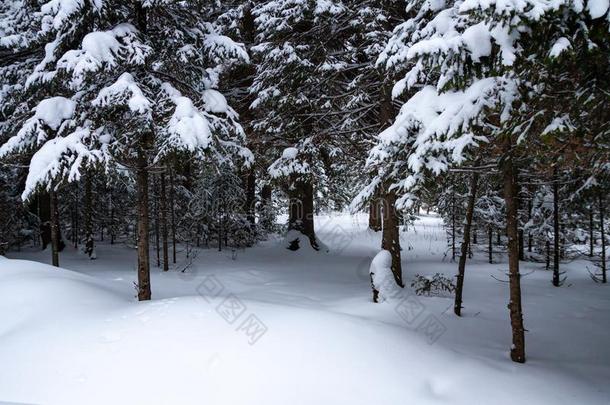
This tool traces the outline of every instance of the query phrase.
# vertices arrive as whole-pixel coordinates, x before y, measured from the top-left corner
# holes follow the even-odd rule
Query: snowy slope
[[[55,268],[31,261],[0,259],[0,401],[46,404],[397,404],[605,404],[609,402],[610,350],[607,345],[609,290],[590,281],[580,263],[572,263],[568,273],[569,286],[558,289],[551,286],[549,273],[538,270],[524,278],[528,363],[520,365],[509,362],[507,354],[510,335],[506,306],[507,286],[489,276],[502,277],[503,264],[487,265],[477,259],[467,270],[464,319],[452,316],[450,298],[416,298],[406,291],[404,297],[382,304],[372,304],[368,283],[368,268],[380,236],[366,230],[364,218],[319,217],[320,238],[330,246],[332,253],[292,252],[279,248],[279,239],[237,254],[202,249],[186,273],[153,271],[153,301],[140,303],[133,300],[134,251],[99,245],[99,259],[92,262],[75,252],[63,254],[62,263],[78,272]],[[443,261],[444,241],[437,217],[425,217],[403,237],[405,274],[407,281],[416,273],[454,272],[455,264]],[[436,319],[442,327],[440,335],[426,333],[424,319]],[[47,261],[48,252],[21,252],[18,256]],[[251,333],[251,316],[255,316],[264,333]]]

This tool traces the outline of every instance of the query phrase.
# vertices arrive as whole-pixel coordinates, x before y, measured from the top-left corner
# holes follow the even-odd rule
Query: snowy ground
[[[66,404],[334,404],[610,404],[609,287],[591,282],[584,261],[575,261],[566,266],[568,281],[561,289],[551,286],[551,274],[537,264],[525,264],[524,273],[534,271],[523,279],[527,364],[519,365],[509,361],[510,332],[507,305],[508,285],[491,277],[504,278],[506,263],[487,265],[483,253],[477,253],[466,273],[464,318],[458,319],[452,313],[452,299],[416,297],[406,288],[404,298],[381,304],[372,304],[367,269],[379,245],[380,234],[366,230],[366,217],[337,216],[318,218],[319,237],[330,247],[330,254],[307,250],[294,253],[281,248],[277,239],[238,253],[235,259],[230,251],[201,250],[186,273],[174,269],[165,274],[154,268],[152,277],[153,301],[139,303],[134,299],[135,252],[127,247],[98,246],[98,260],[91,261],[70,248],[60,258],[64,271],[29,261],[0,259],[0,402]],[[455,273],[456,264],[445,259],[446,239],[437,217],[421,217],[415,228],[403,234],[403,273],[409,283],[414,274]],[[50,252],[23,251],[8,256],[48,263]]]

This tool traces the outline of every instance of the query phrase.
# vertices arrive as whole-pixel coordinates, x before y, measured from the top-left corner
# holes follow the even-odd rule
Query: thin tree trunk
[[[554,176],[553,183],[553,233],[553,277],[552,282],[554,286],[559,287],[560,285],[559,262],[560,257],[559,248],[560,229],[559,222],[558,189],[557,170],[555,167],[553,178]]]
[[[506,220],[508,240],[509,276],[510,301],[508,305],[510,315],[512,334],[511,358],[514,362],[525,363],[525,343],[521,297],[519,265],[518,227],[517,190],[511,153],[511,142],[509,138],[506,144],[506,154],[503,170],[504,184],[504,195],[506,206]]]
[[[159,193],[158,186],[155,181],[153,182],[154,186],[155,195],[154,204],[154,228],[155,244],[155,248],[156,266],[161,268],[161,255],[160,232],[160,222]]]
[[[77,185],[75,192],[76,196],[75,201],[76,206],[75,213],[74,234],[74,248],[76,249],[78,248],[79,238],[79,212],[78,208],[79,194],[79,189]]]
[[[252,227],[255,225],[255,213],[256,191],[256,173],[254,167],[251,167],[246,177],[245,186],[246,193],[245,204],[245,210],[247,219]]]
[[[138,301],[151,300],[150,272],[149,253],[149,239],[148,202],[149,198],[148,181],[148,175],[146,158],[143,151],[140,151],[138,155],[137,179],[138,201],[138,238],[137,242],[138,254]]]
[[[451,235],[452,257],[452,261],[455,261],[456,255],[456,214],[455,199],[455,195],[453,191],[452,192],[452,206],[451,223],[452,221],[451,230]]]
[[[531,232],[527,232],[527,249],[528,253],[532,253],[532,247],[533,239],[534,239]],[[528,223],[532,218],[532,202],[531,197],[529,201],[527,204],[527,217]]]
[[[169,271],[168,245],[168,238],[167,215],[167,203],[166,188],[166,184],[165,171],[161,175],[161,194],[160,198],[161,210],[161,224],[162,246],[163,267],[163,271]]]
[[[93,203],[91,174],[86,172],[85,176],[84,193],[84,215],[85,247],[84,252],[88,255],[90,259],[95,259],[94,249],[93,228]]]
[[[454,305],[454,312],[457,316],[461,316],[462,302],[463,289],[465,270],[467,252],[468,252],[473,215],[476,198],[478,179],[479,174],[475,172],[472,174],[466,214],[466,222],[464,228],[463,240],[461,246],[461,254],[459,262]]]
[[[57,195],[56,191],[53,189],[50,193],[50,204],[51,238],[52,266],[59,267],[59,246],[60,242],[59,217],[59,211]]]
[[[386,191],[382,209],[382,249],[389,251],[392,258],[392,263],[391,268],[396,282],[400,287],[404,287],[402,275],[401,256],[400,240],[398,216],[395,208],[396,196],[394,191]]]
[[[115,242],[116,233],[114,217],[114,212],[115,210],[113,201],[112,197],[112,192],[111,190],[109,198],[110,212],[110,222],[109,227],[110,239],[110,243],[112,246]]]
[[[171,222],[172,244],[172,260],[175,265],[176,261],[176,235],[175,212],[175,188],[173,170],[170,170],[170,189],[169,193],[170,195],[170,210]]]
[[[493,262],[493,229],[491,225],[490,224],[488,231],[488,260],[491,265]]]
[[[589,212],[589,247],[590,247],[589,251],[589,255],[591,258],[594,254],[594,247],[595,243],[594,232],[594,226],[593,209],[594,208],[590,207]]]
[[[600,262],[602,273],[602,283],[607,283],[606,266],[606,245],[604,223],[604,205],[603,196],[601,192],[599,192],[598,195],[599,208],[600,222],[600,230],[601,236],[600,234],[601,244],[601,264]]]
[[[546,255],[546,267],[545,265],[546,270],[549,270],[550,266],[550,243],[547,239],[545,243]]]

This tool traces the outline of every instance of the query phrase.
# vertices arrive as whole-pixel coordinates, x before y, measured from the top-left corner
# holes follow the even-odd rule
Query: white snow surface
[[[390,252],[386,250],[381,250],[372,260],[369,270],[372,284],[378,292],[378,301],[381,302],[402,297],[402,292],[400,288],[396,283],[391,269],[392,261],[392,257]]]
[[[550,284],[551,275],[538,263],[523,262],[523,291],[528,361],[524,364],[511,363],[508,354],[511,342],[507,307],[509,286],[489,276],[505,279],[506,261],[498,256],[498,264],[486,264],[485,254],[474,246],[475,257],[467,263],[463,318],[453,316],[451,298],[417,297],[407,288],[403,292],[412,305],[404,311],[405,302],[373,304],[368,269],[380,246],[380,234],[367,230],[367,216],[316,216],[318,235],[329,247],[330,253],[301,250],[294,252],[281,248],[282,238],[274,238],[250,249],[236,252],[200,249],[192,266],[181,272],[186,259],[181,249],[178,263],[166,273],[152,267],[153,301],[137,302],[134,297],[136,251],[125,246],[98,243],[96,262],[69,246],[60,256],[60,270],[38,262],[49,262],[51,252],[25,248],[0,261],[0,401],[35,404],[267,404],[271,405],[302,404],[416,404],[610,404],[610,346],[608,342],[610,296],[608,287],[591,282],[587,272],[588,261],[577,260],[563,266],[569,281],[559,289]],[[423,216],[402,236],[404,276],[407,286],[415,274],[455,273],[457,265],[445,260],[446,241],[439,217]],[[252,345],[243,327],[252,314],[268,328]],[[242,313],[230,323],[221,316],[231,299],[237,299]],[[440,336],[430,340],[426,327],[432,321],[442,326]]]

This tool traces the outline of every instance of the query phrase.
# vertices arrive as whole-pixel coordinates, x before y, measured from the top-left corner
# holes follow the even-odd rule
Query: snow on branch
[[[109,86],[101,89],[97,96],[92,102],[93,106],[103,107],[107,107],[115,105],[127,105],[132,112],[143,114],[151,111],[151,102],[144,94],[136,82],[133,76],[129,73],[123,73],[116,82]]]
[[[43,143],[56,133],[61,131],[63,125],[67,123],[73,117],[76,106],[75,102],[64,97],[58,96],[42,100],[33,110],[35,114],[26,121],[16,134],[0,147],[0,158],[12,153],[18,152],[39,144]]]

